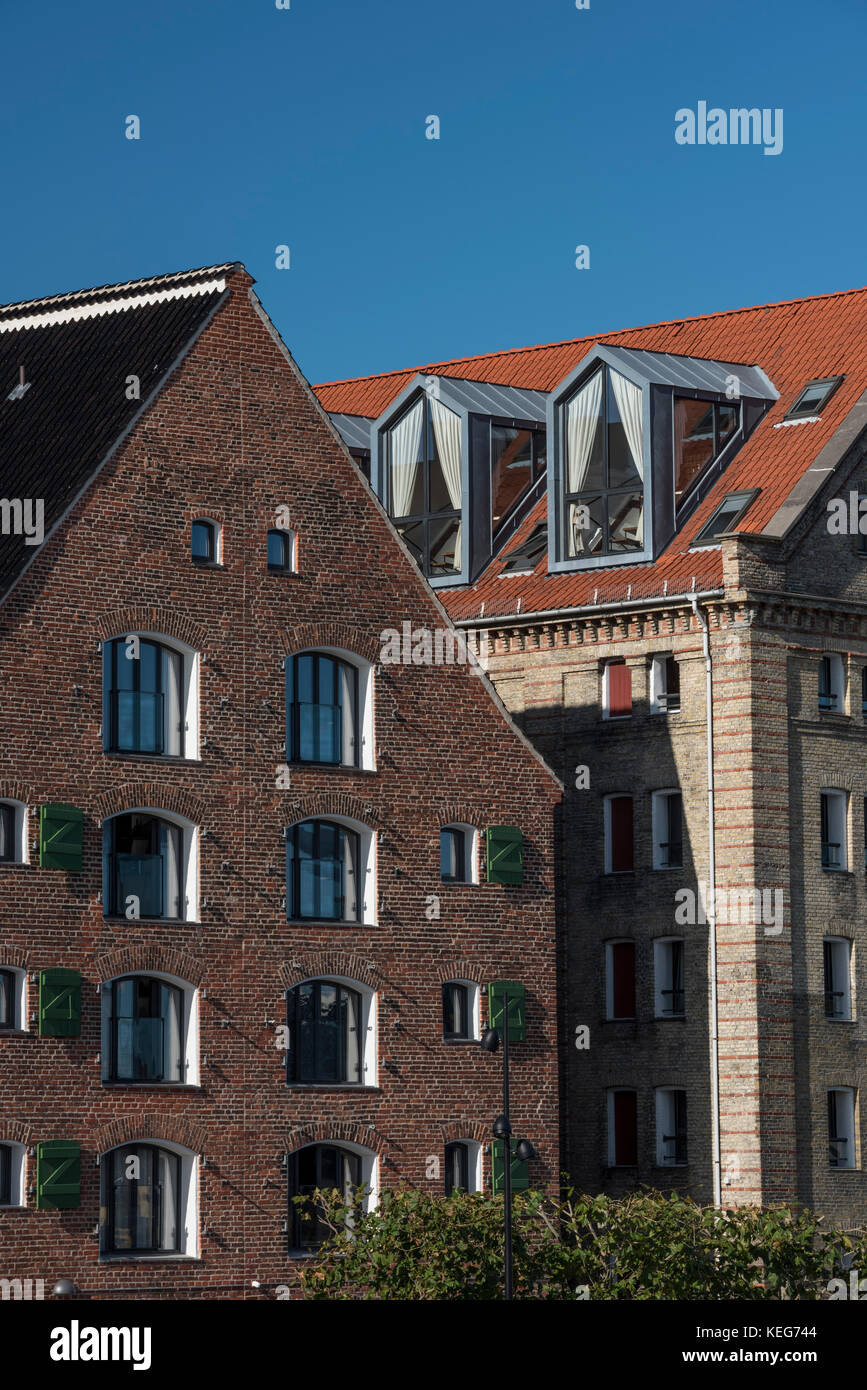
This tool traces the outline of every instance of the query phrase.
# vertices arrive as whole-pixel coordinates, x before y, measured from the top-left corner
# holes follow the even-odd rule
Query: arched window
[[[183,1082],[185,1078],[185,998],[181,988],[163,979],[142,975],[133,975],[112,980],[104,989],[108,1015],[108,1035],[105,1040],[108,1062],[107,1079],[116,1082]]]
[[[129,634],[104,643],[104,746],[107,751],[151,754],[169,757],[195,757],[197,753],[197,664],[194,651],[137,634]]]
[[[189,1218],[192,1156],[175,1148],[148,1142],[137,1142],[118,1147],[107,1154],[103,1161],[102,1232],[104,1253],[134,1256],[187,1253],[186,1229],[193,1226]]]
[[[221,563],[221,528],[217,522],[207,518],[199,518],[193,521],[191,529],[191,558],[195,563],[203,565],[212,565]]]
[[[479,984],[466,980],[453,980],[442,983],[443,1037],[445,1041],[457,1042],[477,1040],[480,1036],[479,1027]]]
[[[139,809],[113,816],[104,826],[104,912],[109,917],[196,920],[196,829],[191,823],[165,813]]]
[[[272,528],[267,532],[267,569],[272,572],[294,573],[297,569],[296,556],[297,537],[295,531]]]
[[[287,744],[289,762],[324,763],[348,766],[360,766],[359,670],[356,666],[332,654],[313,651],[291,656],[286,663]]]
[[[290,920],[311,919],[346,921],[362,921],[364,892],[363,885],[364,862],[372,851],[369,847],[372,836],[366,835],[368,854],[362,854],[361,835],[353,828],[327,820],[308,820],[289,827],[287,831],[287,916]]]
[[[375,1155],[356,1146],[317,1144],[308,1146],[289,1156],[288,1175],[290,1249],[311,1251],[316,1249],[332,1233],[330,1228],[323,1220],[320,1206],[310,1198],[316,1188],[326,1192],[337,1191],[345,1201],[351,1200],[354,1190],[363,1184],[369,1191],[362,1204],[368,1210],[372,1202]],[[300,1203],[293,1200],[298,1197],[309,1199]]]
[[[478,881],[477,866],[477,835],[472,826],[456,823],[440,828],[440,880],[445,883],[472,883]]]
[[[287,993],[287,1022],[289,1029],[289,1046],[287,1054],[287,1079],[292,1083],[360,1084],[363,1079],[362,1070],[364,1017],[360,992],[334,981],[316,980],[304,982]]]

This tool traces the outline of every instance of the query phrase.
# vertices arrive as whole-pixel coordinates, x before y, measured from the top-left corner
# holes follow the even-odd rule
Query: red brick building
[[[863,1221],[867,1199],[867,1086],[865,810],[867,806],[867,514],[867,353],[867,291],[862,289],[467,358],[320,386],[317,391],[458,626],[487,635],[489,671],[506,705],[563,781],[564,1063],[568,1171],[579,1188],[621,1194],[641,1183],[728,1203],[799,1200],[833,1219]],[[434,450],[442,461],[447,499],[427,497],[419,482]]]
[[[414,646],[451,625],[267,318],[241,265],[227,265],[1,308],[2,533],[0,544],[0,1032],[0,1277],[71,1280],[85,1292],[223,1298],[270,1296],[291,1281],[294,1255],[316,1244],[315,1214],[288,1201],[313,1186],[364,1184],[373,1192],[402,1179],[433,1190],[500,1183],[503,1154],[490,1148],[490,1123],[501,1107],[499,1062],[476,1045],[504,981],[516,982],[513,1075],[513,1125],[539,1152],[517,1179],[555,1185],[559,1171],[554,840],[560,786],[479,673],[459,659],[416,664],[383,659],[383,633],[408,623]]]

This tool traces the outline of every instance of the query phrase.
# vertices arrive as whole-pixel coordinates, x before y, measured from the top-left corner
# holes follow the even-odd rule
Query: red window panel
[[[634,1018],[636,1001],[635,980],[635,948],[632,942],[613,943],[611,947],[612,993],[612,1018]]]
[[[616,1091],[613,1097],[614,1131],[614,1161],[616,1165],[637,1165],[637,1093],[629,1091]]]
[[[610,850],[611,872],[632,870],[634,865],[633,834],[633,799],[629,796],[617,796],[610,799],[610,833],[611,841]]]
[[[622,663],[611,663],[607,666],[608,692],[608,711],[609,717],[632,715],[632,676],[631,669]]]

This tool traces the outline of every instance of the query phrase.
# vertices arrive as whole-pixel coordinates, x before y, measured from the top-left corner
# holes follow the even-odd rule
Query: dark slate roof
[[[0,499],[43,499],[46,537],[95,472],[225,294],[227,280],[238,267],[232,263],[25,302],[0,306]],[[37,551],[23,536],[0,533],[0,598]],[[140,378],[140,399],[127,400],[125,383],[131,374]],[[27,389],[19,399],[11,399],[23,365]]]

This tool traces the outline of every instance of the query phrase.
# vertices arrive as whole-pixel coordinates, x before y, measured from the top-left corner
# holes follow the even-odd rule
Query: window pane
[[[491,426],[491,472],[492,529],[495,536],[500,525],[532,482],[532,433],[528,430]]]
[[[424,562],[424,535],[425,531],[424,524],[420,522],[412,525],[397,528],[417,563],[422,567]]]
[[[617,488],[641,482],[635,465],[618,405],[613,383],[613,374],[608,373],[607,423],[608,445],[608,487]]]
[[[0,973],[0,1028],[12,1028],[14,1024],[14,977],[11,972],[4,971]]]
[[[288,568],[288,536],[281,531],[272,529],[267,534],[267,563],[269,568],[279,569]]]
[[[209,560],[214,558],[214,528],[210,523],[198,521],[192,524],[191,549],[193,558]]]
[[[644,544],[643,533],[643,492],[624,495],[610,495],[608,501],[609,539],[609,548],[612,552],[617,551],[642,550]]]
[[[423,514],[425,506],[424,498],[425,410],[424,401],[419,400],[388,432],[392,515],[397,518]]]
[[[455,572],[460,569],[460,543],[461,521],[456,518],[448,520],[433,520],[429,523],[430,537],[430,574],[435,575]]]
[[[0,806],[0,860],[10,861],[14,859],[15,850],[14,843],[14,809],[6,804]]]
[[[443,1028],[444,1036],[465,1038],[469,1036],[469,992],[466,986],[454,983],[443,984]]]
[[[674,405],[674,447],[675,501],[679,502],[683,494],[693,480],[714,457],[713,405],[705,401],[676,398]]]
[[[445,881],[463,881],[465,877],[465,835],[461,830],[453,829],[442,829],[440,835],[441,878]]]
[[[718,437],[719,449],[721,450],[736,431],[739,423],[739,410],[736,405],[720,403],[717,407]]]
[[[603,373],[598,371],[568,402],[566,408],[566,445],[567,469],[566,492],[570,494],[601,489],[604,485],[604,440],[602,428],[603,393]]]
[[[604,496],[583,496],[580,503],[570,503],[568,509],[568,538],[570,555],[577,556],[600,553],[604,547],[606,509]]]
[[[0,1145],[0,1205],[11,1205],[11,1149],[6,1145]]]

